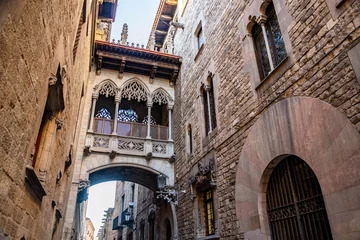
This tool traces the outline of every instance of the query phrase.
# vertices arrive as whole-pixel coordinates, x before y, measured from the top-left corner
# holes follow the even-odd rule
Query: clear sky
[[[128,23],[128,43],[143,44],[146,46],[151,30],[160,1],[161,0],[118,0],[118,4],[115,21],[112,26],[111,39],[116,39],[116,42],[121,39],[121,34],[123,23]],[[89,197],[87,211],[87,217],[89,217],[93,223],[95,228],[95,237],[102,223],[101,223],[104,213],[104,211],[110,207],[114,207],[114,203],[116,186],[116,182],[114,181],[95,185],[90,188],[89,193]]]
[[[112,26],[111,36],[111,40],[115,38],[116,42],[121,39],[121,33],[123,24],[126,23],[128,24],[128,42],[142,45],[143,44],[146,46],[159,4],[161,0],[118,0],[118,4],[115,21]]]

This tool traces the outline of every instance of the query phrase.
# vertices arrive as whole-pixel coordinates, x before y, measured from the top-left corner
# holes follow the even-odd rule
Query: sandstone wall
[[[360,24],[360,2],[347,0],[340,15],[333,18],[327,4],[334,4],[329,1],[319,1],[313,0],[273,1],[278,15],[285,16],[281,21],[282,31],[287,30],[285,42],[289,58],[286,63],[277,68],[272,75],[261,84],[255,84],[253,69],[249,59],[249,50],[243,25],[249,16],[244,14],[250,11],[256,1],[247,1],[193,0],[188,2],[184,13],[179,18],[179,22],[186,24],[184,30],[177,29],[175,40],[175,54],[183,57],[181,72],[175,88],[176,100],[174,110],[174,137],[176,148],[177,161],[175,165],[176,183],[181,189],[186,188],[190,193],[189,182],[190,169],[207,153],[214,147],[216,152],[218,211],[220,239],[240,239],[239,223],[236,215],[235,192],[235,178],[239,157],[250,129],[263,112],[280,100],[294,96],[305,96],[319,99],[331,105],[339,111],[360,131],[360,92],[359,83],[354,69],[359,68],[359,62],[351,61],[349,57],[354,50],[359,48]],[[217,128],[210,137],[206,137],[203,130],[203,113],[201,109],[200,84],[206,77],[209,70],[215,74],[214,78],[217,121]],[[188,193],[180,196],[178,210],[179,236],[183,239],[193,239],[196,225],[193,212],[194,202]],[[205,43],[202,50],[198,53],[194,42],[195,30],[201,20]],[[193,138],[193,154],[188,154],[186,148],[186,127],[189,122],[192,126]]]
[[[83,5],[83,0],[75,1],[0,1],[0,77],[2,86],[0,90],[0,153],[2,157],[0,164],[0,230],[10,239],[51,239],[53,230],[56,208],[64,218],[72,176],[73,164],[64,173],[64,166],[72,144],[74,146],[73,153],[76,153],[76,128],[78,119],[81,119],[81,104],[82,88],[86,83],[89,70],[91,25],[90,5],[91,1],[87,1],[86,22],[82,25],[75,62],[73,60],[73,47]],[[44,149],[47,165],[44,186],[47,195],[40,201],[32,194],[32,190],[25,184],[25,167],[31,164],[30,158],[39,130],[48,92],[49,78],[51,73],[55,74],[59,65],[66,68],[67,73],[63,83],[65,109],[49,121],[47,135]],[[63,223],[63,217],[56,228],[53,238],[59,240]],[[63,119],[63,125],[62,129],[56,129],[55,118]],[[57,183],[56,178],[61,170],[62,174],[61,178]]]

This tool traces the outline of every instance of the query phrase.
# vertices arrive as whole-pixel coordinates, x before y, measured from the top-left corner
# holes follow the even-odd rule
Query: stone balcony
[[[168,138],[168,127],[157,125],[151,125],[150,132],[151,138],[147,137],[147,125],[145,124],[128,122],[122,122],[118,121],[117,127],[117,131],[113,132],[112,126],[114,121],[105,119],[94,119],[94,126],[93,131],[89,131],[87,132],[85,152],[90,153],[108,153],[112,159],[117,155],[126,155],[143,156],[149,160],[152,158],[161,158],[170,159],[174,154],[174,142]]]

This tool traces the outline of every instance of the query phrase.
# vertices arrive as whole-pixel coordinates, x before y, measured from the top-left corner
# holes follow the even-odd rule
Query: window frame
[[[215,235],[216,231],[215,230],[215,220],[214,205],[213,192],[212,188],[208,188],[204,191],[203,192],[204,196],[202,197],[204,198],[203,201],[205,213],[205,220],[206,236],[210,236]],[[211,213],[210,215],[208,211],[208,204],[210,204],[211,208]],[[208,199],[207,197],[207,193],[209,193],[209,191],[211,196]],[[210,220],[211,226],[209,224],[209,220]],[[211,220],[209,218],[211,214]],[[210,227],[211,229],[212,232],[210,232]]]

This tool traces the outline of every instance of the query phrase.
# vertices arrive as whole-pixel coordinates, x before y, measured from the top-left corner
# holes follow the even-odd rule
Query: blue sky
[[[111,39],[121,40],[121,34],[123,23],[128,23],[128,42],[138,44],[143,44],[146,46],[159,4],[160,0],[118,0],[118,4],[115,22],[112,24]],[[89,197],[87,211],[87,215],[92,221],[95,227],[95,237],[101,224],[101,219],[103,218],[104,210],[114,206],[116,182],[105,182],[107,183],[98,184],[90,188],[89,193]]]
[[[116,42],[121,39],[121,33],[123,24],[126,23],[128,24],[128,43],[143,44],[146,46],[155,17],[158,7],[160,0],[118,0],[118,4],[116,16],[116,19],[112,26],[111,39],[116,39]]]

